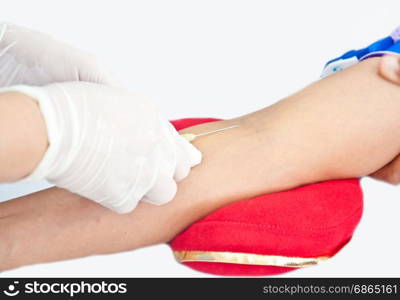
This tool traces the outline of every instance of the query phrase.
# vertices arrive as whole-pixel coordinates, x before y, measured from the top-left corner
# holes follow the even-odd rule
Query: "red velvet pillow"
[[[261,276],[277,274],[292,271],[298,268],[315,265],[333,256],[350,240],[355,229],[361,218],[363,205],[361,188],[357,178],[347,180],[333,180],[308,185],[286,191],[263,195],[254,198],[242,200],[221,208],[193,224],[174,238],[170,243],[177,260],[187,266],[202,272],[221,275],[248,276]],[[171,121],[177,130],[205,122],[217,121],[219,119],[205,118],[203,119],[184,119]]]

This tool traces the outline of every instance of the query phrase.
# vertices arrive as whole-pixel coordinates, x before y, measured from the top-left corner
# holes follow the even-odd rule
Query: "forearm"
[[[216,209],[233,201],[261,194],[268,193],[322,180],[363,176],[379,168],[392,159],[400,151],[400,89],[380,79],[376,73],[376,60],[370,60],[328,78],[317,82],[302,91],[268,108],[233,120],[203,124],[181,131],[197,133],[238,123],[238,128],[200,138],[193,142],[203,152],[203,161],[191,171],[190,175],[178,184],[178,192],[173,202],[158,207],[143,202],[130,214],[118,215],[90,201],[56,188],[30,195],[8,203],[0,204],[3,241],[8,241],[8,250],[2,250],[8,264],[3,269],[32,263],[57,260],[94,254],[118,252],[167,241],[191,223]]]
[[[400,151],[400,91],[399,87],[381,78],[377,73],[379,58],[370,59],[327,78],[316,82],[297,93],[267,108],[243,117],[247,122],[252,123],[262,140],[262,149],[277,149],[272,157],[269,155],[264,158],[291,168],[296,179],[303,184],[323,180],[365,176],[379,169],[394,158]]]
[[[47,137],[45,125],[38,106],[36,102],[23,94],[17,93],[0,93],[0,182],[10,182],[18,180],[30,174],[42,158],[47,148]]]
[[[370,59],[322,80],[317,81],[295,94],[259,111],[228,121],[227,124],[239,124],[240,128],[229,130],[219,135],[213,135],[196,140],[194,144],[201,149],[206,149],[205,154],[207,164],[203,179],[207,184],[208,194],[207,199],[217,199],[225,204],[231,201],[324,180],[358,177],[365,176],[379,169],[393,159],[400,151],[400,88],[380,77],[377,71],[380,58]],[[201,132],[209,130],[214,124],[203,124],[182,132]],[[212,178],[206,179],[212,173]]]

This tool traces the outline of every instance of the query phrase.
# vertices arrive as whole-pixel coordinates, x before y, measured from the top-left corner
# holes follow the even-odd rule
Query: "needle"
[[[200,136],[202,136],[218,132],[238,127],[239,125],[235,124],[237,125],[233,125],[223,128],[214,130],[202,133],[196,134],[189,133],[183,134],[181,134],[181,136],[190,142],[194,140],[196,138]]]

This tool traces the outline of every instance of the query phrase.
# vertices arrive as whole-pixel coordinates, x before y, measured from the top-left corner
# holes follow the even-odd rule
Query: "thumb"
[[[384,78],[396,84],[400,84],[400,56],[390,55],[385,55],[381,60],[379,67],[379,74]]]

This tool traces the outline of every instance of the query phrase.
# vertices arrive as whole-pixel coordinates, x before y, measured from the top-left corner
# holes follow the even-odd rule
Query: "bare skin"
[[[130,214],[118,215],[88,200],[58,188],[53,188],[0,204],[1,221],[0,270],[9,269],[24,265],[98,254],[112,253],[134,249],[168,241],[187,226],[216,209],[231,202],[265,193],[270,193],[324,180],[366,176],[380,169],[394,159],[400,152],[400,88],[380,77],[377,70],[380,58],[373,58],[315,83],[267,108],[235,119],[198,125],[181,132],[197,133],[239,123],[237,128],[213,135],[205,136],[194,141],[195,146],[203,153],[203,162],[192,170],[189,176],[179,183],[176,198],[166,205],[158,206],[142,203]]]
[[[42,158],[48,146],[46,129],[44,121],[36,101],[22,94],[13,92],[7,93],[0,93],[0,140],[1,144],[0,157],[0,164],[1,168],[0,175],[0,182],[12,182],[29,175]]]
[[[379,74],[384,78],[389,81],[395,84],[400,85],[400,56],[386,55],[381,59],[378,70]],[[395,185],[400,184],[400,154],[398,156],[382,168],[370,175],[372,177]]]

